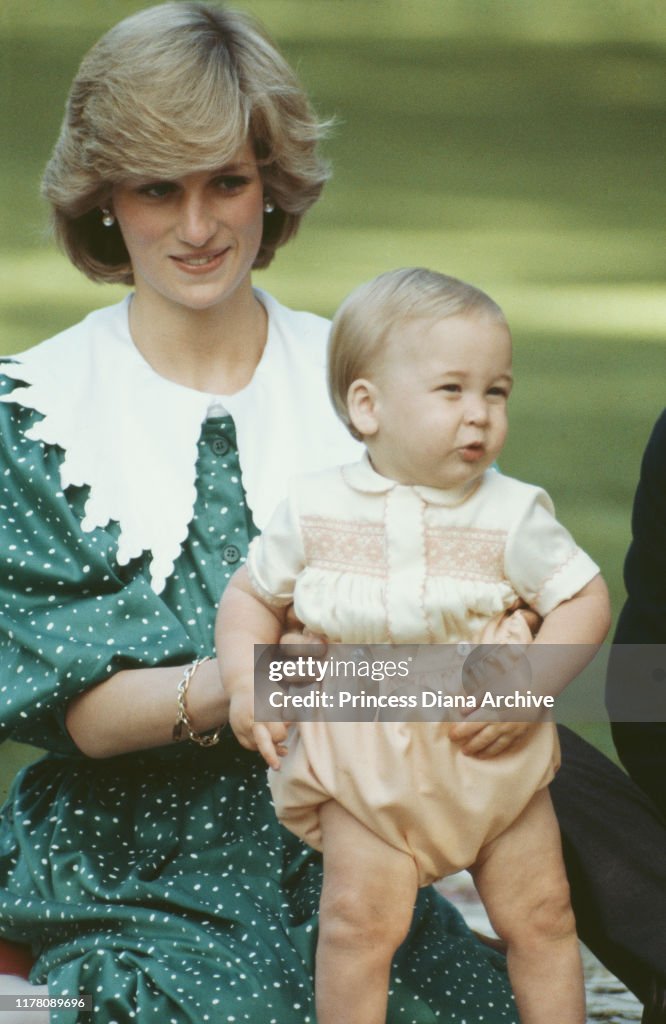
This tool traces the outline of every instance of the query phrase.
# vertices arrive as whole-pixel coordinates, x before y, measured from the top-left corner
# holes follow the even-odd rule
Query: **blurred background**
[[[338,121],[325,147],[335,176],[298,236],[255,281],[289,305],[330,315],[351,287],[385,269],[410,264],[424,265],[470,279],[501,303],[514,330],[516,385],[511,401],[511,434],[501,465],[506,472],[544,486],[553,496],[560,517],[601,566],[611,589],[615,617],[623,602],[622,563],[630,536],[630,509],[644,443],[666,400],[666,269],[664,256],[666,139],[666,8],[655,0],[323,0],[235,0],[262,20],[297,69],[320,113]],[[68,326],[92,308],[117,300],[125,289],[92,285],[71,268],[48,238],[46,209],[38,197],[40,175],[58,131],[69,83],[84,52],[111,23],[149,4],[129,0],[5,0],[0,15],[2,105],[0,354],[19,351]],[[7,743],[0,752],[0,788],[28,752]],[[587,736],[611,754],[606,727],[586,725]]]

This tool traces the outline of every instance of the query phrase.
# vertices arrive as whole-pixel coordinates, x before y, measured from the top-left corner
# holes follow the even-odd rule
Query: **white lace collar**
[[[202,424],[210,413],[219,413],[220,399],[176,384],[158,375],[141,356],[131,338],[128,322],[129,297],[120,303],[92,313],[83,322],[2,364],[0,372],[22,384],[0,399],[35,410],[43,416],[28,432],[29,438],[62,448],[61,487],[86,486],[90,489],[82,527],[87,533],[114,520],[121,526],[116,559],[121,566],[148,550],[151,554],[151,585],[158,594],[163,589],[186,538],[196,499],[196,464]],[[241,392],[221,399],[235,424],[243,482],[255,523],[262,528],[284,493],[288,476],[357,457],[358,448],[334,416],[325,392],[324,367],[328,322],[314,315],[287,310],[264,292],[256,292],[268,311],[269,327],[266,347],[251,382]]]

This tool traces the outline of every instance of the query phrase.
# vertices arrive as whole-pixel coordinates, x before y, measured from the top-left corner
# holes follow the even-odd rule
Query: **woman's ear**
[[[377,414],[378,393],[375,384],[365,379],[357,379],[350,385],[347,395],[347,408],[350,421],[356,430],[363,438],[376,435],[379,425]]]

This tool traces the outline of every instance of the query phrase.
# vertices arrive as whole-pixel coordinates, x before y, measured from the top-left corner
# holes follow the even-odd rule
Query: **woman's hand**
[[[489,622],[485,628],[476,652],[466,661],[464,669],[464,690],[477,698],[482,694],[498,695],[508,688],[525,688],[531,681],[529,666],[522,656],[543,622],[536,612],[522,604],[511,608]],[[530,721],[502,721],[496,713],[492,717],[496,720],[488,721],[488,714],[484,712],[480,721],[474,717],[482,712],[478,710],[462,713],[466,720],[451,725],[449,738],[460,745],[463,754],[481,759],[489,759],[507,751],[533,728],[534,723]]]
[[[535,723],[527,722],[473,721],[469,721],[455,723],[450,726],[449,736],[452,741],[460,744],[462,754],[482,759],[488,759],[504,753],[534,727]]]
[[[280,638],[280,647],[284,649],[285,656],[306,656],[313,653],[312,646],[318,647],[317,656],[324,656],[326,652],[326,639],[307,630],[296,616],[293,605],[290,605],[286,612],[283,632]]]

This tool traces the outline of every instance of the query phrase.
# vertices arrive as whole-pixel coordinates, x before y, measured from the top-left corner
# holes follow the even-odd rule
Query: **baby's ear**
[[[347,406],[349,418],[356,431],[364,438],[373,436],[378,431],[378,421],[376,413],[377,397],[377,390],[373,383],[365,379],[357,379],[350,385],[347,395]]]

